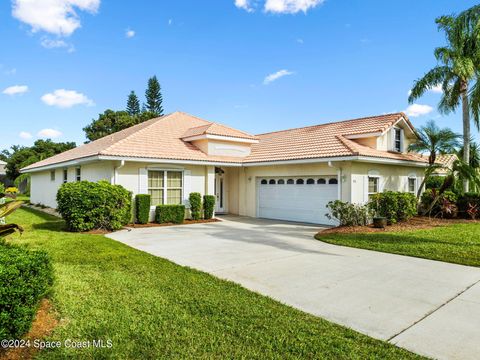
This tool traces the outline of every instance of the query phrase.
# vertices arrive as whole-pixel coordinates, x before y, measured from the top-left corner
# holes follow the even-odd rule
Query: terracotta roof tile
[[[200,126],[188,129],[181,137],[182,139],[195,136],[202,135],[213,135],[231,137],[247,139],[254,140],[259,139],[255,136],[242,131],[231,128],[221,124],[215,123],[211,123],[209,124]]]

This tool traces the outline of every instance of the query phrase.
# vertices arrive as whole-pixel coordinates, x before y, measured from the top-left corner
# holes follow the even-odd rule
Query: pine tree
[[[162,104],[163,100],[161,92],[161,87],[155,75],[148,80],[148,87],[145,93],[146,99],[146,111],[153,113],[159,116],[163,115],[163,109]]]
[[[136,115],[140,113],[140,102],[137,96],[134,91],[131,91],[128,97],[126,109],[127,113],[132,116]]]

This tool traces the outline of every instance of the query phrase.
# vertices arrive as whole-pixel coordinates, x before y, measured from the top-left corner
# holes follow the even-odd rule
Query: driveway
[[[440,262],[326,244],[313,239],[313,235],[319,230],[318,226],[240,217],[226,216],[222,222],[179,226],[146,228],[120,231],[107,236],[132,247],[172,261],[178,264],[201,270],[221,278],[233,281],[245,287],[307,312],[346,326],[376,338],[384,340],[421,354],[442,359],[478,359],[480,348],[480,269]]]

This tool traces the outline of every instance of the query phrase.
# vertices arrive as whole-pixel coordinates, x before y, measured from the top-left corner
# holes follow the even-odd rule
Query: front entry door
[[[224,197],[225,191],[224,174],[222,173],[216,173],[215,178],[215,187],[216,203],[216,207],[215,212],[218,213],[224,213],[225,211],[225,195]]]

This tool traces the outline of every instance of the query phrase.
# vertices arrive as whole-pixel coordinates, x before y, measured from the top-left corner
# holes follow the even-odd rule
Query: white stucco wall
[[[56,195],[59,188],[63,182],[63,172],[64,168],[58,168],[53,170],[55,173],[55,180],[51,181],[51,170],[31,173],[31,192],[30,201],[35,204],[42,204],[54,208],[57,206],[56,199]],[[85,180],[95,182],[101,180],[111,181],[113,173],[113,163],[109,161],[104,161],[80,165],[81,171],[81,180]],[[76,167],[68,167],[68,182],[72,182],[75,181],[75,171]]]

